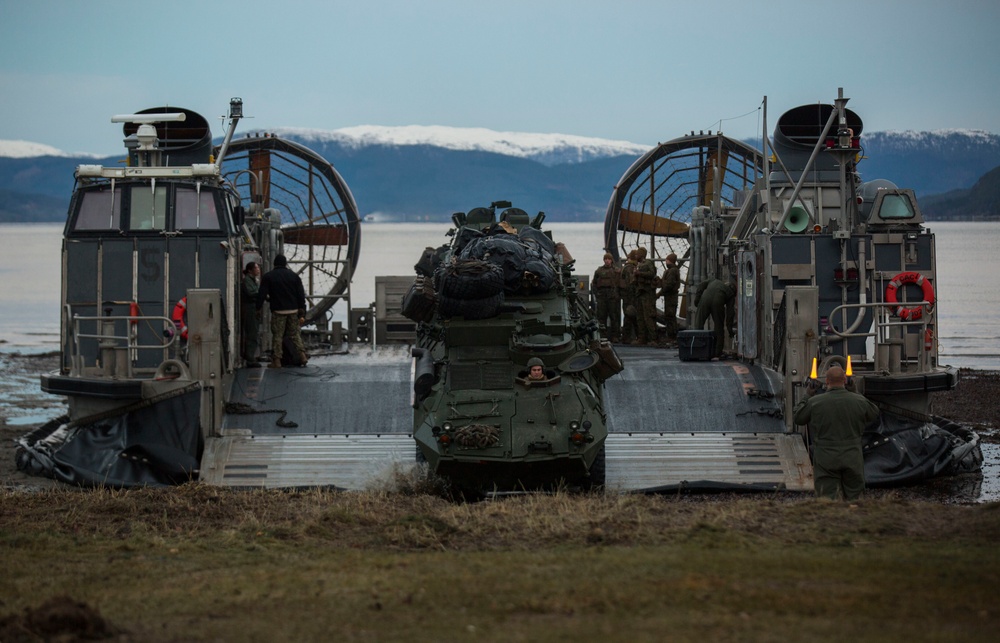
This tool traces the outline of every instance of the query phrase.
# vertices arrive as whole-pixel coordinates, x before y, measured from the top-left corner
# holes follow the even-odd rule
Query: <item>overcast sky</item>
[[[329,0],[192,0],[0,0],[0,139],[36,141],[70,152],[113,154],[121,150],[121,125],[110,124],[110,116],[166,104],[189,108],[208,117],[217,136],[231,96],[242,96],[249,120],[240,129],[290,126],[331,130],[356,125],[443,125],[511,131],[574,134],[652,145],[695,130],[718,130],[743,139],[759,132],[762,100],[767,95],[769,129],[782,111],[801,104],[833,101],[840,86],[869,131],[966,128],[1000,132],[1000,3],[995,0],[870,0],[841,2],[725,0],[526,0],[479,1]]]

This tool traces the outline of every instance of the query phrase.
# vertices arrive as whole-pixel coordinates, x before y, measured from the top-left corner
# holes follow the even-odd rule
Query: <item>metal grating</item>
[[[805,446],[800,436],[787,434],[737,434],[715,433],[682,434],[668,433],[618,433],[609,435],[607,441],[607,486],[609,490],[649,490],[664,487],[684,487],[706,482],[721,485],[764,487],[797,491],[811,491],[813,487],[812,470]]]
[[[649,491],[667,488],[694,487],[696,482],[741,487],[812,491],[812,471],[804,444],[798,435],[785,435],[632,433],[608,435],[607,444],[607,489],[611,492]],[[349,435],[233,436],[208,441],[201,480],[207,484],[236,487],[292,488],[301,487],[333,487],[346,490],[373,489],[391,481],[396,472],[405,472],[415,461],[416,443],[408,433],[378,435]]]
[[[513,377],[510,365],[507,361],[502,363],[468,364],[453,363],[449,367],[449,386],[451,390],[473,390],[477,389],[496,390],[513,389]]]
[[[394,473],[415,464],[416,445],[409,434],[372,435],[344,435],[233,436],[210,440],[206,445],[205,468],[201,471],[200,480],[206,484],[235,487],[296,488],[304,487],[329,487],[347,490],[359,490],[376,488],[392,480]]]

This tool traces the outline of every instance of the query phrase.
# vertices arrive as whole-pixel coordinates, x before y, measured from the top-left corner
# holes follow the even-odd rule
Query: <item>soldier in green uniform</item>
[[[539,381],[547,379],[545,372],[543,359],[534,357],[528,360],[527,365],[529,369],[527,379],[534,381]]]
[[[879,417],[879,411],[875,404],[862,395],[845,390],[846,378],[844,370],[838,365],[833,365],[826,372],[826,392],[817,396],[814,382],[806,390],[806,395],[794,406],[793,415],[796,424],[809,425],[813,441],[814,487],[817,496],[832,499],[842,496],[845,500],[852,501],[858,499],[864,488],[864,466],[861,437],[866,426]]]
[[[714,355],[720,358],[725,348],[726,330],[733,327],[735,316],[734,302],[736,291],[735,283],[726,283],[718,279],[710,279],[702,282],[697,289],[694,302],[697,307],[695,325],[696,329],[704,329],[708,321],[712,321],[715,339]]]
[[[614,342],[618,342],[620,338],[621,326],[621,302],[619,290],[621,279],[621,269],[614,265],[612,254],[605,252],[603,260],[603,265],[596,270],[593,280],[593,288],[596,300],[596,320],[607,328],[608,338]]]
[[[675,253],[669,253],[664,261],[664,273],[661,279],[661,289],[659,294],[664,297],[664,307],[666,338],[667,343],[676,343],[677,337],[677,322],[676,315],[680,282],[680,271],[677,265],[677,257]]]
[[[256,262],[249,262],[244,269],[244,274],[241,284],[241,293],[240,302],[242,355],[248,366],[256,366],[258,361],[259,325],[259,312],[256,307],[256,300],[259,289],[260,268]]]
[[[637,250],[632,250],[628,255],[627,261],[621,271],[621,279],[619,291],[621,296],[624,316],[624,325],[622,331],[622,343],[634,343],[638,337],[636,295],[634,276],[637,265]]]
[[[658,280],[656,267],[652,259],[647,259],[647,251],[645,247],[638,247],[637,252],[637,265],[634,276],[636,291],[636,300],[638,335],[638,343],[654,345],[657,343],[656,315],[656,289]]]

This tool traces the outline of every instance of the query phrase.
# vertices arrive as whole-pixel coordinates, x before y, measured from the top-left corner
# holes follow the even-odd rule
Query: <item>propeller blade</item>
[[[690,226],[686,223],[649,214],[625,209],[621,209],[619,215],[619,228],[627,231],[656,236],[673,237],[687,237]]]
[[[302,227],[293,227],[283,228],[282,231],[285,243],[301,245],[317,246],[321,245],[326,246],[347,245],[349,237],[346,225],[340,224],[329,224],[327,225],[317,225]]]

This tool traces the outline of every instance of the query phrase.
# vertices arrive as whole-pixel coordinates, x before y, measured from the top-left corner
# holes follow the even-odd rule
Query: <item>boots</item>
[[[269,365],[269,368],[280,368],[282,367],[280,358],[274,357],[273,356],[272,360]]]
[[[300,366],[305,367],[308,361],[308,354],[304,352],[300,352]]]

